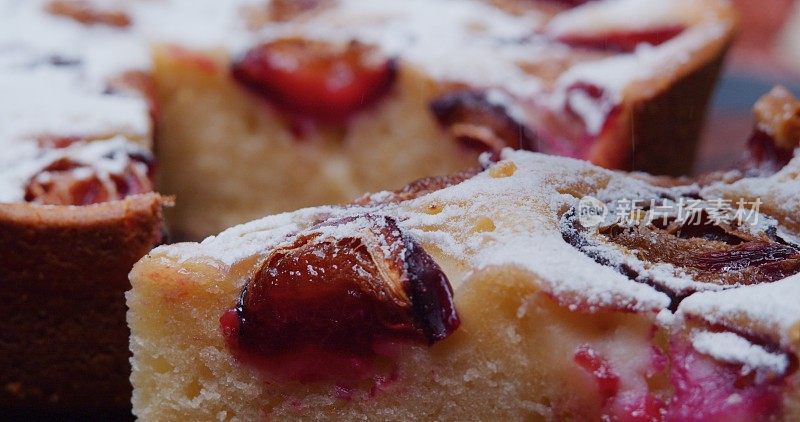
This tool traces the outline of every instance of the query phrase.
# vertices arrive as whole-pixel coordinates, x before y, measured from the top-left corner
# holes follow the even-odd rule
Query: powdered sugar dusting
[[[779,353],[771,353],[760,346],[753,344],[744,338],[733,333],[723,332],[697,331],[691,335],[691,341],[694,348],[699,352],[710,356],[720,361],[742,365],[742,373],[747,374],[760,371],[780,375],[785,372],[789,364],[787,355]]]
[[[80,136],[104,134],[127,134],[133,137],[146,138],[150,136],[150,125],[147,106],[141,98],[105,94],[100,90],[84,82],[83,75],[71,66],[60,66],[29,64],[0,68],[0,92],[4,98],[0,105],[0,144],[34,139],[42,135],[65,136]]]
[[[769,209],[782,224],[789,227],[800,228],[800,217],[797,212],[797,204],[800,204],[800,186],[797,181],[800,170],[800,160],[794,159],[778,172],[766,178],[745,178],[730,184],[714,184],[703,189],[702,195],[709,197],[727,198],[735,201],[742,199],[749,201],[759,200],[763,202],[763,209]]]
[[[26,186],[34,177],[47,178],[49,173],[43,171],[51,164],[62,159],[67,159],[81,167],[72,170],[73,176],[80,180],[94,174],[102,179],[111,174],[121,174],[131,162],[130,155],[149,156],[150,151],[141,146],[136,144],[121,136],[89,142],[81,141],[64,148],[42,149],[37,146],[35,142],[25,142],[12,144],[5,147],[4,154],[0,156],[0,167],[3,171],[0,181],[0,203],[20,202],[24,200]]]
[[[702,5],[694,0],[609,0],[604,2],[590,2],[583,6],[571,9],[556,15],[547,25],[548,32],[558,36],[580,34],[599,34],[610,31],[629,30],[636,30],[677,25],[684,25],[697,19],[702,13]]]
[[[345,207],[320,207],[269,217],[229,229],[218,236],[206,239],[196,249],[161,247],[153,253],[177,254],[176,259],[183,260],[211,255],[228,266],[255,254],[264,255],[298,231],[306,229],[320,221],[358,217],[365,214],[390,216],[428,251],[435,250],[445,259],[470,269],[471,273],[487,268],[511,266],[530,273],[540,288],[573,309],[596,311],[608,308],[656,312],[670,304],[667,296],[646,285],[630,280],[606,266],[598,264],[563,240],[558,222],[560,209],[575,200],[572,196],[558,192],[564,185],[594,178],[617,177],[623,185],[622,177],[580,161],[506,150],[502,159],[513,161],[518,168],[511,177],[492,177],[488,171],[459,184],[402,203]],[[351,236],[360,225],[355,221],[351,224],[341,224],[317,229],[323,234],[337,238]],[[492,221],[494,229],[489,231],[476,229],[479,219]],[[424,211],[434,202],[443,206],[442,211],[434,215]],[[465,279],[451,278],[452,286],[457,289]]]
[[[136,95],[109,92],[109,81],[127,71],[150,68],[149,45],[153,42],[180,42],[195,48],[221,47],[227,44],[232,26],[244,27],[238,8],[244,1],[232,2],[174,0],[167,2],[86,1],[74,3],[80,7],[87,5],[98,10],[119,12],[130,19],[131,25],[119,28],[100,24],[83,24],[64,16],[58,16],[45,12],[50,0],[0,0],[0,97],[0,146],[4,151],[0,160],[4,164],[0,173],[0,202],[22,201],[25,185],[33,175],[58,158],[67,155],[95,168],[100,176],[113,170],[107,166],[119,166],[122,155],[114,153],[123,151],[150,154],[133,144],[125,145],[125,138],[149,148],[152,134],[152,124],[146,99]],[[110,142],[73,145],[67,150],[52,150],[39,144],[41,138],[115,139]],[[87,169],[81,168],[73,176],[80,177]]]
[[[495,163],[482,173],[462,183],[400,203],[343,207],[320,207],[269,217],[229,229],[218,236],[207,239],[196,250],[180,250],[181,259],[189,259],[193,256],[212,255],[229,264],[256,254],[265,254],[291,234],[324,220],[359,216],[365,214],[390,216],[428,250],[435,250],[439,256],[467,270],[465,277],[492,267],[513,267],[529,272],[535,283],[573,309],[600,310],[610,307],[659,313],[659,321],[672,321],[669,310],[670,298],[644,282],[646,278],[655,279],[673,291],[690,295],[680,305],[679,314],[700,315],[712,324],[739,315],[746,315],[771,329],[785,332],[800,319],[800,305],[792,299],[800,292],[800,275],[769,284],[741,287],[699,283],[667,264],[636,267],[643,279],[632,280],[615,270],[612,265],[601,264],[566,242],[562,236],[561,215],[577,203],[577,195],[591,195],[606,201],[626,195],[636,198],[657,195],[664,188],[656,188],[639,179],[601,169],[581,161],[508,150],[501,155],[504,162],[513,162],[517,169],[507,177],[493,171]],[[637,263],[627,258],[622,251],[609,247],[605,249],[607,261],[623,260],[630,265]],[[347,236],[351,225],[344,224],[322,230],[336,230],[335,236]],[[480,229],[479,221],[492,221],[492,230]],[[450,279],[457,289],[465,279]],[[437,212],[430,213],[432,203],[437,205]],[[171,248],[165,247],[162,252],[175,253]]]
[[[694,294],[683,301],[679,309],[680,313],[703,320],[711,324],[717,324],[743,327],[754,334],[764,335],[771,339],[778,332],[779,338],[774,338],[787,348],[795,340],[787,336],[796,324],[800,323],[800,303],[797,299],[800,294],[800,275],[796,275],[772,283],[747,286],[720,292],[705,292]]]
[[[712,10],[717,6],[685,0],[677,1],[611,0],[591,2],[562,12],[548,22],[548,17],[532,12],[517,16],[505,13],[482,2],[473,0],[449,1],[409,0],[401,2],[386,0],[363,1],[347,0],[300,25],[273,26],[263,31],[262,35],[269,38],[293,35],[345,42],[355,38],[379,46],[387,56],[395,56],[424,70],[435,79],[463,82],[473,86],[500,88],[519,97],[536,96],[539,103],[556,111],[563,110],[572,85],[579,82],[595,84],[607,93],[607,102],[593,102],[581,97],[573,100],[590,133],[597,135],[610,109],[626,96],[625,89],[632,83],[668,74],[683,65],[710,41],[723,38],[730,30],[732,23]],[[671,40],[656,47],[644,45],[631,54],[611,55],[594,54],[581,58],[553,84],[523,70],[518,63],[541,62],[562,55],[566,47],[552,40],[562,35],[614,29],[623,31],[680,24],[689,28]]]
[[[634,53],[618,55],[595,61],[577,64],[560,76],[557,82],[558,92],[562,93],[553,97],[556,103],[565,101],[569,88],[578,83],[589,83],[602,88],[612,100],[619,102],[626,94],[626,90],[633,82],[648,80],[658,75],[673,71],[689,61],[693,53],[704,46],[708,41],[722,37],[729,28],[728,24],[716,22],[707,26],[691,27],[675,38],[656,47],[644,44],[639,46]],[[598,114],[604,110],[597,110]]]
[[[400,57],[403,61],[420,67],[436,79],[470,82],[478,86],[513,86],[514,91],[530,94],[539,91],[538,81],[526,74],[513,63],[529,56],[536,57],[547,45],[522,41],[543,25],[543,17],[533,13],[517,16],[510,15],[483,2],[474,0],[452,1],[407,0],[401,2],[382,0],[372,1],[342,0],[338,5],[303,23],[291,22],[284,26],[273,26],[264,30],[263,35],[269,38],[293,35],[345,42],[355,39],[379,46],[386,55]]]

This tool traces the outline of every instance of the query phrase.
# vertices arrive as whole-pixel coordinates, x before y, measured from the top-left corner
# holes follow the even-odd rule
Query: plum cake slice
[[[690,180],[657,178],[605,170],[586,162],[506,149],[497,156],[485,155],[479,170],[419,180],[398,191],[370,194],[347,206],[325,206],[276,215],[231,228],[202,242],[158,247],[134,266],[128,299],[133,357],[134,413],[143,420],[212,420],[311,419],[568,420],[680,421],[699,420],[794,420],[800,417],[797,368],[800,334],[800,239],[796,222],[798,158],[766,171],[763,160],[746,168]],[[760,102],[783,101],[781,116],[760,114],[757,135],[785,146],[778,134],[791,132],[793,99],[778,89]]]
[[[38,55],[21,47],[0,53],[0,149],[0,301],[3,305],[0,314],[0,412],[4,417],[35,418],[125,417],[130,411],[128,332],[125,322],[124,292],[130,288],[127,276],[133,264],[162,239],[162,205],[170,201],[153,192],[155,163],[150,147],[152,124],[146,99],[130,90],[144,79],[132,73],[98,86],[86,80],[86,67],[65,57]]]
[[[134,413],[144,420],[167,419],[354,418],[376,415],[391,419],[555,415],[599,415],[606,400],[622,392],[644,397],[648,392],[648,372],[655,359],[653,337],[657,312],[669,305],[668,296],[599,264],[562,239],[559,213],[569,206],[569,184],[546,186],[544,180],[567,181],[568,171],[609,181],[624,179],[582,163],[534,154],[505,152],[502,160],[479,174],[423,181],[396,194],[386,192],[363,199],[361,206],[313,208],[267,218],[230,229],[199,244],[184,243],[156,249],[134,267],[128,300],[133,354]]]
[[[725,1],[515,1],[376,1],[340,0],[300,2],[277,0],[246,7],[248,35],[229,48],[205,48],[165,41],[154,51],[154,74],[162,108],[159,151],[164,159],[164,191],[182,196],[174,212],[177,230],[191,235],[208,234],[264,214],[318,204],[346,202],[365,191],[399,188],[398,182],[468,169],[482,151],[497,153],[505,146],[589,160],[603,167],[644,170],[660,174],[684,174],[689,171],[703,112],[736,22],[731,9]],[[269,194],[251,195],[256,190]]]

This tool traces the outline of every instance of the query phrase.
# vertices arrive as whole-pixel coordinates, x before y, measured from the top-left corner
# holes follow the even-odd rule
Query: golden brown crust
[[[126,325],[124,292],[129,289],[127,275],[134,263],[161,240],[162,205],[168,205],[170,200],[151,193],[100,204],[80,207],[21,204],[0,204],[0,299],[3,305],[0,311],[0,409],[30,409],[38,412],[75,410],[107,412],[128,410],[130,395],[128,353],[128,331]]]

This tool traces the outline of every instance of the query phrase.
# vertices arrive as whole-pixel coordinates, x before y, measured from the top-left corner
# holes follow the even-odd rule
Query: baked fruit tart
[[[370,194],[347,206],[322,206],[267,217],[227,230],[200,243],[182,243],[155,248],[133,268],[128,299],[133,359],[134,413],[143,420],[381,419],[690,421],[695,420],[797,420],[800,416],[797,367],[800,348],[800,223],[797,219],[799,159],[791,157],[800,140],[800,103],[779,87],[756,104],[756,130],[740,169],[686,180],[611,171],[577,160],[509,149],[482,156],[482,169],[419,180],[400,190]]]

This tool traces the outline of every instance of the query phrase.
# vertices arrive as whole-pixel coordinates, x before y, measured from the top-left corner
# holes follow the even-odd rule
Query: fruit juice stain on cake
[[[392,218],[366,214],[359,216],[324,222],[296,236],[288,245],[273,252],[243,289],[238,305],[221,316],[220,325],[228,346],[241,361],[258,366],[271,380],[307,382],[330,381],[348,384],[366,380],[382,368],[392,370],[391,360],[406,347],[412,345],[430,345],[445,338],[459,326],[459,320],[454,307],[451,288],[446,276],[424,249],[400,229]]]
[[[589,346],[582,346],[575,352],[574,359],[576,364],[591,374],[598,386],[601,395],[604,401],[608,401],[618,393],[620,380],[618,375],[614,373],[613,369],[607,361],[597,352]]]
[[[744,367],[739,363],[723,363],[711,358],[697,350],[698,344],[696,335],[693,339],[694,346],[685,340],[677,337],[670,342],[672,361],[670,375],[675,391],[668,408],[669,420],[676,421],[717,420],[743,420],[754,421],[781,420],[782,392],[786,378],[790,373],[786,372],[768,377],[759,376],[754,369]],[[714,336],[737,336],[731,333],[702,333]],[[748,344],[749,349],[762,347]],[[740,339],[744,344],[748,340]]]

